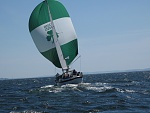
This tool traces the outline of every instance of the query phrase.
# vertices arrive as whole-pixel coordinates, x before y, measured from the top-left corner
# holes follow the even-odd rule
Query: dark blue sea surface
[[[54,77],[40,78],[21,79],[7,80],[0,80],[0,113],[150,113],[150,74],[149,70],[144,72],[130,72],[118,73],[98,74],[84,75],[83,83],[76,85],[71,84],[60,86],[54,86]]]

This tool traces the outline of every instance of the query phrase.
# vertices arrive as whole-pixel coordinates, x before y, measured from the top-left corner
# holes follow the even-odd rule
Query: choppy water
[[[36,78],[28,79],[6,80],[0,80],[0,113],[79,113],[119,113],[146,113],[150,112],[150,72],[135,72],[129,73],[124,73],[103,74],[87,75],[84,76],[84,83],[76,85],[72,85],[54,86],[54,78]]]

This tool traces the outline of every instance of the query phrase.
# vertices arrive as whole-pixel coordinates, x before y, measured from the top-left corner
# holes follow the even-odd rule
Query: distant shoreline
[[[138,69],[124,70],[120,70],[116,71],[118,70],[110,71],[106,71],[92,72],[82,72],[85,74],[101,74],[114,73],[119,73],[132,72],[139,72],[146,71],[150,71],[150,68],[145,68],[147,69]]]
[[[128,70],[114,71],[107,71],[93,72],[83,72],[84,76],[85,75],[95,74],[93,75],[97,74],[105,74],[118,73],[126,73],[139,72],[145,72],[150,71],[150,68],[145,68],[147,69],[138,69]],[[22,78],[0,78],[0,80],[8,80],[21,79],[28,79],[41,78],[53,77],[55,76],[47,76],[49,75],[41,77],[39,76],[40,77],[36,77]]]
[[[0,80],[8,80],[8,78],[0,78]]]

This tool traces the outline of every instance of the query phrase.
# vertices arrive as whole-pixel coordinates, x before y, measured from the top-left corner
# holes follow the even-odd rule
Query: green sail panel
[[[74,59],[76,55],[77,57],[78,51],[78,49],[76,49],[78,44],[77,45],[77,40],[74,40],[62,46],[61,47],[63,51],[64,57],[66,58],[66,62],[68,66]],[[57,53],[55,48],[52,49],[45,52],[42,52],[43,57],[44,56],[49,60],[57,67],[61,68],[61,67],[58,57]],[[72,52],[72,50],[75,50],[75,52]]]
[[[58,56],[54,42],[53,36],[51,23],[50,20],[48,13],[48,7],[45,1],[41,3],[33,10],[33,11],[30,17],[29,22],[29,30],[31,34],[33,40],[37,48],[41,54],[55,65],[56,67],[61,68],[60,62]],[[55,0],[47,0],[49,5],[53,21],[57,33],[57,37],[59,42],[61,46],[62,51],[67,64],[68,65],[72,62],[77,55],[78,53],[78,45],[77,36],[70,17],[65,7],[59,2]]]
[[[47,5],[45,1],[44,1],[38,5],[33,11],[30,17],[29,22],[29,30],[30,32],[37,27],[45,23],[50,22],[50,18],[49,18]],[[52,19],[54,20],[64,17],[69,17],[69,15],[65,7],[59,2],[55,0],[47,0],[51,11]]]

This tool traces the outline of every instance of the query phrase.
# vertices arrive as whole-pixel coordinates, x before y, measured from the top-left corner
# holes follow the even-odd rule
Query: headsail
[[[49,60],[57,67],[62,68],[62,67],[59,60],[54,41],[52,29],[52,24],[51,24],[48,12],[47,5],[45,1],[44,1],[38,5],[33,11],[30,17],[29,22],[29,30],[33,39],[34,42],[39,51],[43,56]],[[51,14],[56,31],[58,40],[61,47],[62,52],[68,66],[71,63],[77,55],[78,53],[78,47],[77,38],[72,22],[70,17],[67,11],[63,5],[59,2],[55,0],[47,0],[48,4],[50,8]]]

